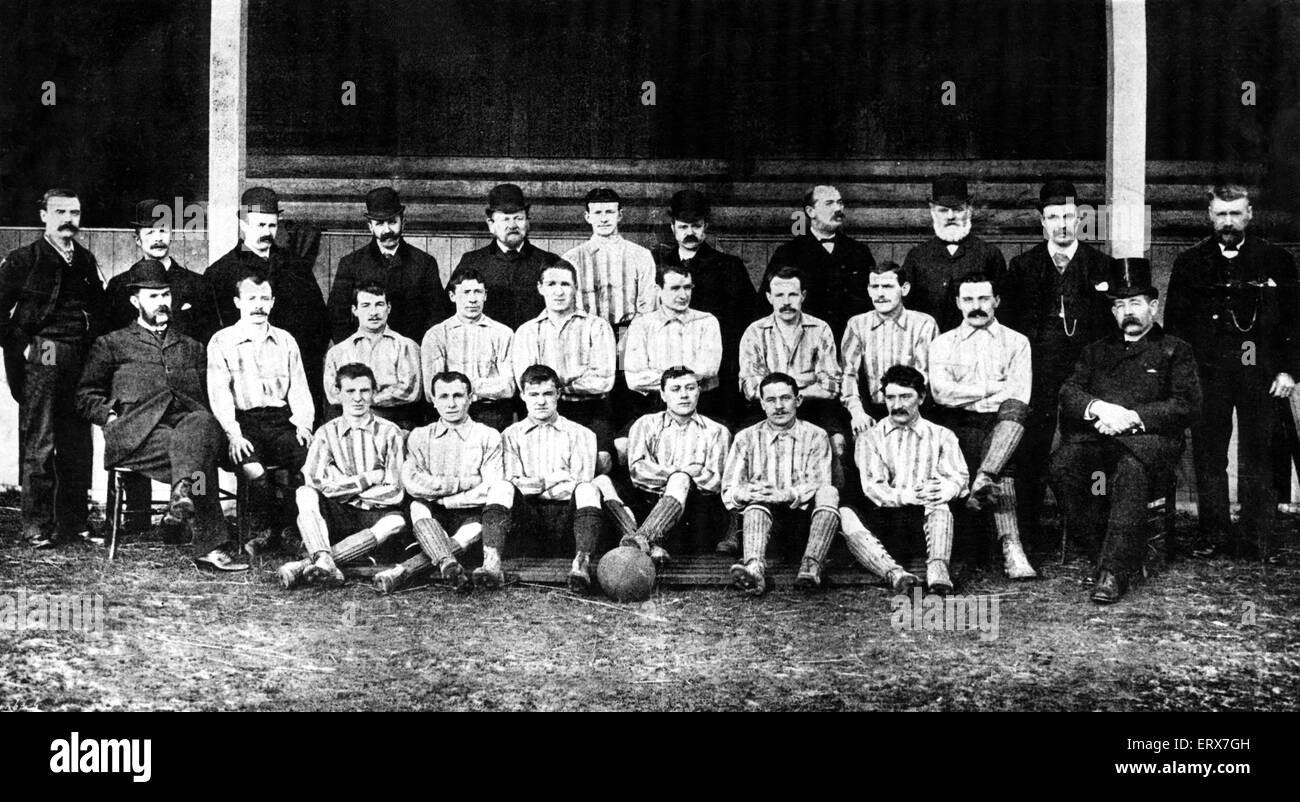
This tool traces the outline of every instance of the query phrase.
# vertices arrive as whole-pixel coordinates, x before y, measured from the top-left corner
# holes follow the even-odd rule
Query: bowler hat
[[[486,211],[489,217],[495,212],[510,214],[520,211],[527,211],[529,207],[525,200],[523,192],[519,186],[507,183],[495,186],[489,191]]]
[[[673,195],[670,201],[669,214],[674,220],[693,223],[705,220],[709,215],[711,210],[709,201],[703,193],[692,189],[680,190]]]
[[[162,220],[169,219],[168,207],[160,199],[149,198],[139,201],[135,206],[135,211],[130,226],[139,229],[147,229],[157,227]]]
[[[1118,258],[1112,260],[1109,266],[1106,293],[1111,298],[1127,298],[1139,295],[1147,295],[1154,299],[1160,296],[1152,282],[1150,261],[1145,258]]]
[[[133,290],[138,288],[153,289],[162,289],[170,286],[165,267],[160,261],[152,259],[145,259],[131,268],[127,273],[125,279],[125,285],[128,290]]]
[[[401,204],[398,192],[393,187],[381,187],[371,190],[366,197],[366,209],[364,216],[371,220],[387,220],[403,214],[405,207]]]
[[[1040,190],[1038,207],[1040,211],[1048,205],[1061,205],[1069,203],[1078,203],[1078,198],[1075,187],[1072,182],[1065,180],[1048,180]]]
[[[933,181],[930,202],[942,206],[952,208],[965,206],[970,200],[966,179],[960,175],[948,173],[940,176]]]
[[[242,194],[240,204],[243,210],[247,213],[279,214],[278,195],[274,190],[266,187],[251,187]]]

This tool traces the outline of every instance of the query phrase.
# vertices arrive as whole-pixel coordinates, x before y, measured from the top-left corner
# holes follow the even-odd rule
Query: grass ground
[[[798,596],[788,586],[758,601],[721,589],[666,590],[644,605],[612,606],[536,585],[462,597],[434,584],[383,597],[362,582],[339,589],[284,592],[276,585],[273,562],[241,575],[200,574],[174,547],[133,542],[109,565],[102,550],[36,552],[14,543],[16,512],[0,512],[0,596],[67,593],[102,595],[106,616],[104,632],[0,631],[0,707],[21,710],[306,709],[635,710],[1296,710],[1300,701],[1300,569],[1242,566],[1226,561],[1181,562],[1113,607],[1091,605],[1080,583],[1087,565],[1038,560],[1046,579],[1014,586],[992,572],[976,572],[963,589],[964,594],[997,594],[1000,615],[997,638],[966,632],[895,631],[889,593],[882,588],[845,588]]]

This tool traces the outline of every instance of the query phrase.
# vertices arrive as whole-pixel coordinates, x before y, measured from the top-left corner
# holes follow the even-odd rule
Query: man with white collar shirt
[[[469,378],[475,394],[468,413],[474,420],[501,432],[513,422],[515,412],[512,400],[515,395],[515,382],[509,353],[514,331],[484,314],[488,287],[476,268],[462,266],[451,275],[447,287],[456,309],[455,314],[431,328],[425,336],[420,348],[426,398],[433,400],[432,377],[447,371],[462,373]]]
[[[1029,342],[1024,336],[1000,324],[995,318],[999,300],[992,280],[983,273],[971,273],[954,282],[963,324],[938,336],[930,346],[931,387],[938,407],[935,420],[953,431],[966,458],[972,482],[967,506],[974,510],[992,510],[995,529],[1002,546],[1006,573],[1010,579],[1031,579],[1038,576],[1024,554],[1019,537],[1012,458],[1022,436],[1031,392],[1032,372]]]
[[[374,373],[377,385],[372,402],[372,412],[395,423],[408,432],[421,422],[423,411],[418,403],[421,396],[421,354],[418,344],[389,327],[390,307],[386,288],[374,281],[357,286],[353,291],[352,315],[358,325],[355,331],[330,349],[326,357],[324,372],[325,393],[332,412],[339,411],[340,399],[335,377],[340,366],[357,362],[369,366]]]
[[[619,227],[623,217],[620,195],[608,186],[592,189],[586,196],[584,218],[591,227],[592,235],[589,240],[567,251],[562,257],[576,268],[578,281],[577,304],[579,309],[602,317],[610,324],[621,343],[630,322],[654,309],[656,304],[655,267],[653,256],[648,249],[627,240],[620,234]]]

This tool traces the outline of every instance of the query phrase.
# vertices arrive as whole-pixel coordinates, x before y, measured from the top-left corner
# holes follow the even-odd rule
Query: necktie
[[[522,257],[521,251],[511,249],[504,252],[504,257],[507,261],[514,262],[520,260]]]
[[[1068,265],[1070,261],[1070,257],[1066,254],[1062,252],[1053,254],[1052,258],[1055,265],[1059,271],[1063,271]]]
[[[397,266],[399,262],[398,256],[395,254],[391,255],[384,255],[384,263],[387,268],[391,268]]]

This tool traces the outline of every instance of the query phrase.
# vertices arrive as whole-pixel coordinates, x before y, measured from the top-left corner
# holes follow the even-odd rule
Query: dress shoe
[[[221,549],[216,549],[195,559],[196,564],[201,568],[226,572],[231,572],[248,570],[250,566],[246,563],[235,561],[231,556]]]
[[[1091,596],[1092,601],[1099,604],[1112,604],[1119,601],[1126,589],[1126,583],[1118,575],[1106,570],[1101,570]]]
[[[192,485],[190,479],[182,479],[175,484],[171,493],[169,507],[163,518],[164,522],[184,524],[194,518],[195,512],[195,506],[190,494]]]
[[[800,590],[809,591],[820,588],[822,581],[821,573],[822,569],[821,563],[813,557],[804,556],[802,560],[795,582],[795,587]]]
[[[749,595],[758,596],[764,595],[766,589],[765,570],[762,561],[755,559],[751,559],[746,561],[732,565],[730,569],[730,574],[735,587],[745,590]]]
[[[589,557],[584,551],[575,557],[568,575],[568,586],[570,591],[579,594],[589,594],[591,583]]]

